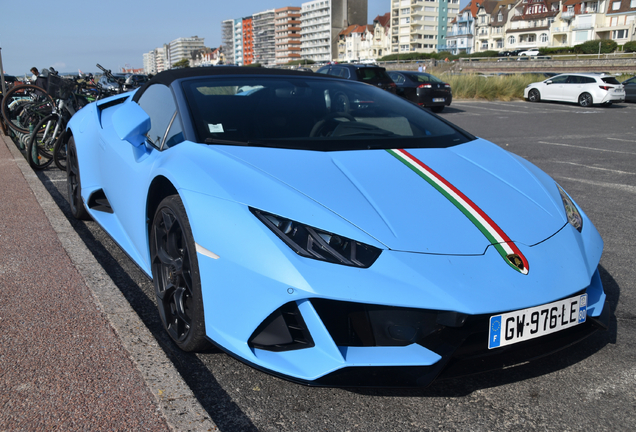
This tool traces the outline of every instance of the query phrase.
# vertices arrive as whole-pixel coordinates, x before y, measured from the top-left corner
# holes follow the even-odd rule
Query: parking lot
[[[66,201],[65,173],[52,167],[37,174],[80,236],[150,330],[221,431],[246,430],[277,431],[319,430],[333,431],[510,430],[632,430],[636,420],[636,269],[633,263],[636,248],[636,104],[616,104],[611,107],[582,108],[574,105],[552,103],[456,101],[439,115],[470,132],[531,161],[561,184],[595,223],[606,244],[600,270],[612,313],[610,331],[597,333],[582,343],[531,364],[470,377],[440,381],[423,390],[365,390],[310,388],[287,382],[255,370],[218,351],[192,355],[180,352],[163,332],[156,310],[152,284],[93,222],[76,222],[70,215]]]

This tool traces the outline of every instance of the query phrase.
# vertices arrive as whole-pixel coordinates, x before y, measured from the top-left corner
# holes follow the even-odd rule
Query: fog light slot
[[[283,305],[262,322],[250,338],[248,342],[249,347],[278,352],[308,348],[315,346],[314,342],[298,308],[296,302],[292,301]]]

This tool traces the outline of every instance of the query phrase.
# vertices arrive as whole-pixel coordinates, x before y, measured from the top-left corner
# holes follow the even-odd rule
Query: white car
[[[535,49],[531,49],[529,50],[523,51],[518,54],[520,56],[535,56],[539,55],[539,50]]]
[[[549,78],[543,81],[529,84],[524,91],[524,98],[531,102],[538,102],[542,100],[557,101],[577,103],[581,106],[588,107],[598,103],[608,106],[615,102],[625,102],[625,88],[614,76],[600,73],[566,73]]]

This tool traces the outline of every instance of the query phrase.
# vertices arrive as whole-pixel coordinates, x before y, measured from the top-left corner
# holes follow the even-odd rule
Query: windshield
[[[333,150],[379,148],[448,147],[470,141],[473,137],[415,105],[376,87],[356,82],[318,77],[272,76],[251,76],[239,75],[234,77],[209,77],[184,80],[182,84],[199,142],[211,144],[249,145],[314,150]]]

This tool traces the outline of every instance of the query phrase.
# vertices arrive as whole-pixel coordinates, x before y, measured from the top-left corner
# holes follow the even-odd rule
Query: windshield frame
[[[473,135],[442,118],[433,114],[410,102],[370,85],[353,81],[325,76],[309,76],[295,77],[291,76],[253,75],[222,75],[186,78],[178,80],[171,87],[180,93],[181,110],[188,113],[181,118],[187,118],[192,123],[188,129],[194,133],[194,141],[205,145],[233,145],[290,149],[314,151],[333,151],[401,148],[447,148],[477,139]],[[277,84],[294,81],[297,86],[310,88],[315,91],[323,86],[328,89],[340,87],[348,91],[373,96],[373,101],[378,101],[378,111],[384,111],[379,102],[391,107],[385,111],[409,114],[401,122],[408,121],[410,125],[432,127],[445,133],[424,135],[420,130],[412,136],[390,135],[383,129],[364,126],[346,125],[340,128],[341,135],[327,137],[307,136],[276,137],[254,134],[239,139],[225,134],[221,123],[208,123],[209,133],[201,125],[202,112],[195,100],[193,89],[205,87],[210,84],[217,88],[226,87],[233,83],[240,82],[245,86],[261,82]],[[235,94],[227,95],[214,94],[213,97],[254,98],[262,89],[252,85],[248,91],[243,91],[242,95]],[[244,113],[244,117],[265,116],[267,110],[250,103],[253,109]],[[352,111],[364,109],[364,101],[356,100],[356,107]],[[346,119],[337,119],[342,123]]]

